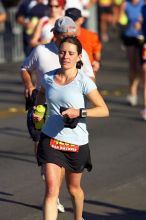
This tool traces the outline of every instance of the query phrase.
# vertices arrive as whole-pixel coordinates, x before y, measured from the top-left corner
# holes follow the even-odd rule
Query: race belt
[[[72,144],[65,142],[64,142],[51,138],[50,142],[50,146],[53,148],[57,150],[71,152],[78,152],[79,150],[79,145]]]

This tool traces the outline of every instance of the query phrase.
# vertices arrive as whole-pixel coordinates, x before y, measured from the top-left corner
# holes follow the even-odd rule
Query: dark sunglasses
[[[53,8],[59,8],[61,6],[59,5],[50,5],[49,3],[49,7],[51,8],[55,7]]]

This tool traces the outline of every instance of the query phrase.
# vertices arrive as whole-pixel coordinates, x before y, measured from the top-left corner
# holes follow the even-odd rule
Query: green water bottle
[[[40,117],[42,119],[40,121],[36,122],[34,122],[35,126],[35,127],[37,130],[41,130],[45,120],[44,119],[45,112],[46,110],[45,106],[41,105],[38,105],[35,110],[34,113],[35,115]]]

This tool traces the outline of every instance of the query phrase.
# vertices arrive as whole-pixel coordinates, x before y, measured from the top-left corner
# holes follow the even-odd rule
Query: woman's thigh
[[[43,166],[45,166],[45,178],[46,184],[51,192],[51,190],[55,190],[59,191],[60,184],[61,174],[61,167],[58,166],[58,165],[51,163],[47,163]]]

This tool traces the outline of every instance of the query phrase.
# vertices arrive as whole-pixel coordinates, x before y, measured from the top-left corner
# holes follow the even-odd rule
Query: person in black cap
[[[82,15],[80,10],[76,8],[70,8],[65,11],[65,15],[71,18],[75,21],[77,28],[77,36],[80,41],[81,42],[83,47],[86,51],[88,54],[95,76],[98,71],[100,67],[101,54],[101,50],[102,48],[101,43],[97,34],[97,33],[90,31],[82,27],[83,21],[84,23],[84,18]]]

